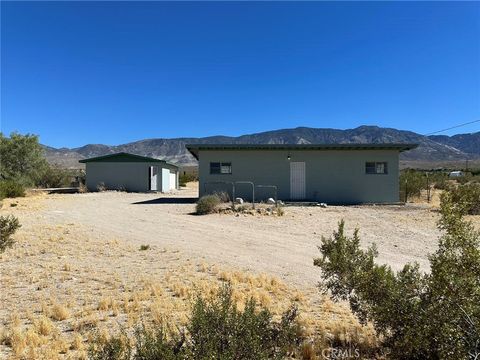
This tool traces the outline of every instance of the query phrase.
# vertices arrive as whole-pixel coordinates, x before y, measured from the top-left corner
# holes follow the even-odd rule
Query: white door
[[[162,192],[168,192],[170,189],[170,170],[168,169],[162,168]]]
[[[157,183],[158,167],[154,166],[150,166],[149,169],[149,173],[150,181],[149,179],[150,186],[150,190],[153,191],[157,191]]]
[[[291,200],[304,200],[306,191],[305,192],[306,187],[305,182],[306,182],[305,175],[305,162],[290,162],[290,196]]]
[[[175,190],[176,188],[176,173],[174,172],[170,172],[170,190]]]

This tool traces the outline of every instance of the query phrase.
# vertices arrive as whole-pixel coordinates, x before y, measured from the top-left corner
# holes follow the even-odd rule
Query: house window
[[[387,174],[388,172],[387,166],[387,162],[366,162],[366,174]]]
[[[210,165],[210,174],[232,174],[232,167],[230,162],[211,162]]]

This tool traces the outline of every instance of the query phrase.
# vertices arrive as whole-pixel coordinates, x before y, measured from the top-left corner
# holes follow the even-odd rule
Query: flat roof
[[[401,152],[413,149],[418,147],[418,144],[408,143],[366,143],[362,144],[356,143],[338,143],[336,144],[189,144],[185,145],[188,151],[198,160],[199,158],[199,151],[204,150],[395,150]]]
[[[164,160],[143,156],[138,155],[124,152],[118,152],[120,153],[110,154],[102,156],[85,159],[79,160],[80,163],[101,162],[149,162],[162,163],[167,164],[171,166],[178,167],[177,165],[168,162]]]

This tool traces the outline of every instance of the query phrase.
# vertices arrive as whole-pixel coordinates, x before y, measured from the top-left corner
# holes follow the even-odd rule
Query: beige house
[[[241,145],[186,145],[187,149],[199,162],[199,195],[221,191],[226,191],[232,196],[251,199],[254,192],[257,200],[273,197],[275,190],[279,199],[290,201],[313,201],[337,204],[380,203],[399,203],[399,153],[415,148],[416,144],[345,144],[293,145],[271,144],[261,145],[243,144]],[[235,187],[235,194],[231,193]]]

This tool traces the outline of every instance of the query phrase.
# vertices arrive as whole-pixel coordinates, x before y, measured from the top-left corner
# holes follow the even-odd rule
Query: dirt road
[[[25,226],[41,223],[50,225],[70,223],[79,224],[90,230],[96,237],[115,238],[125,240],[136,246],[153,245],[180,252],[195,261],[203,259],[207,262],[236,267],[241,269],[274,274],[291,283],[311,286],[319,280],[319,270],[313,266],[313,258],[319,255],[317,247],[321,242],[321,236],[330,236],[341,219],[345,219],[347,231],[351,234],[355,227],[359,227],[362,246],[368,246],[375,241],[379,252],[379,262],[386,263],[398,270],[408,261],[418,261],[424,270],[428,270],[427,255],[435,251],[439,232],[435,226],[439,214],[424,205],[394,206],[332,206],[327,208],[287,206],[284,217],[218,214],[203,216],[193,216],[196,188],[178,190],[175,194],[136,194],[117,192],[94,193],[67,195],[48,195],[38,215],[20,219]]]

